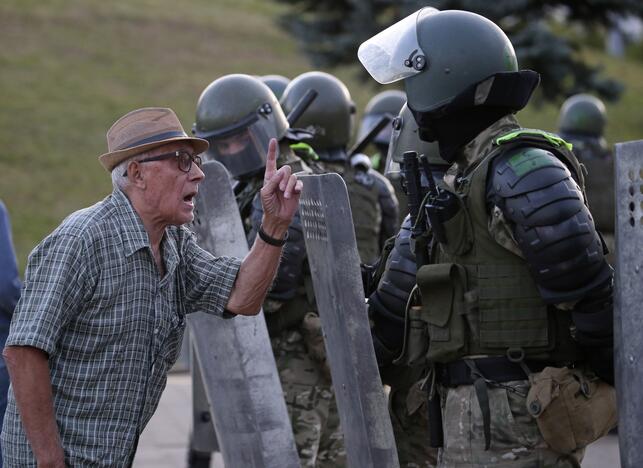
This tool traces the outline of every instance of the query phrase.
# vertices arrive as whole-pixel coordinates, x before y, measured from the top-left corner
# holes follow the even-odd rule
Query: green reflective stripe
[[[319,157],[312,147],[308,144],[303,142],[299,142],[290,145],[290,148],[305,159],[319,160]]]
[[[521,129],[504,135],[495,140],[495,145],[500,145],[513,140],[523,135],[533,135],[542,137],[552,144],[557,147],[562,146],[566,147],[570,152],[574,146],[572,144],[567,142],[559,136],[552,133],[536,129]]]
[[[372,168],[376,170],[380,170],[380,164],[382,164],[382,157],[380,153],[378,153],[380,152],[376,153],[370,157],[371,161]]]

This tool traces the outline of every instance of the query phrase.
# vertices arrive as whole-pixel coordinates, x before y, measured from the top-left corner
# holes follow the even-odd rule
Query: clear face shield
[[[364,116],[362,120],[360,130],[357,139],[359,141],[373,129],[377,125],[384,114],[373,114]],[[372,143],[383,146],[388,146],[391,138],[392,129],[391,125],[387,125],[373,138]],[[388,115],[392,117],[391,114],[386,114]]]
[[[230,173],[232,178],[237,178],[254,175],[265,168],[269,139],[277,137],[274,124],[267,114],[263,113],[259,110],[231,126],[200,136],[208,140],[210,147],[206,153],[207,157],[222,163]]]
[[[396,181],[401,179],[401,172],[400,163],[402,160],[402,154],[398,154],[398,143],[403,127],[403,117],[400,115],[393,119],[389,128],[391,135],[386,159],[384,175],[391,181]]]
[[[374,36],[361,44],[358,50],[358,57],[361,63],[375,80],[382,84],[387,84],[401,80],[422,72],[426,65],[426,53],[420,48],[417,32],[417,23],[426,16],[434,14],[439,11],[432,7],[425,7],[415,12]]]

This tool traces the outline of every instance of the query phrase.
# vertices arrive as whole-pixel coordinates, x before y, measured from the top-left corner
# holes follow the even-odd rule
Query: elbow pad
[[[527,262],[544,301],[550,304],[580,300],[590,292],[604,285],[612,277],[612,269],[604,258],[603,245],[581,191],[565,164],[547,150],[536,148],[518,148],[493,160],[487,191],[487,200],[501,209],[506,220],[512,223],[514,236]]]

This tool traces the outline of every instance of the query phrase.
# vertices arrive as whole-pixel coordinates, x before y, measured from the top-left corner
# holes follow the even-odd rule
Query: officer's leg
[[[427,392],[419,389],[417,385],[409,388],[392,389],[389,395],[389,410],[400,464],[401,468],[424,468],[435,467],[437,462],[437,449],[430,448],[428,443],[429,439],[428,421],[426,403]]]

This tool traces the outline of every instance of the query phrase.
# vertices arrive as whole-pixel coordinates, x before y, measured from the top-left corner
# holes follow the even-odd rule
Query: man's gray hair
[[[112,169],[111,174],[112,184],[114,188],[118,188],[122,191],[125,191],[128,186],[129,186],[130,182],[128,177],[123,175],[127,170],[130,162],[134,161],[138,161],[142,159],[148,155],[148,151],[132,156],[126,159],[120,163]]]

